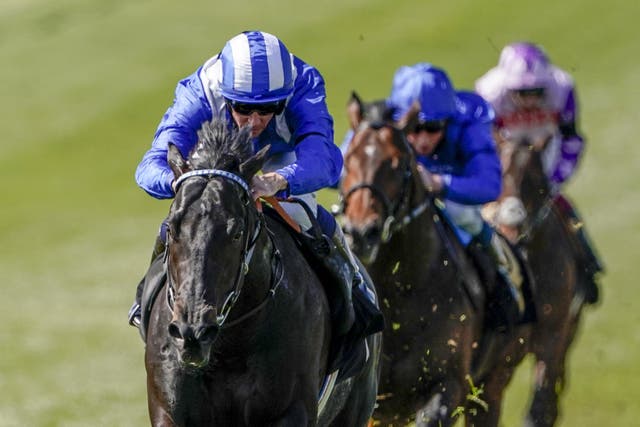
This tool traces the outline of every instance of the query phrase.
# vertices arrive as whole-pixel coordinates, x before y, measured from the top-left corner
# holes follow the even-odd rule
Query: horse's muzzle
[[[217,336],[219,331],[219,326],[215,324],[195,326],[182,321],[174,320],[169,325],[168,330],[176,345],[181,362],[187,366],[194,368],[201,368],[207,365],[209,361],[211,347]]]

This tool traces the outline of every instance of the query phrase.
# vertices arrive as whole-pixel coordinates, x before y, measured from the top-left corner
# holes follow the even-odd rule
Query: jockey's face
[[[251,126],[251,136],[254,138],[260,135],[265,129],[274,115],[274,113],[271,113],[264,115],[261,114],[256,111],[251,112],[249,115],[239,113],[232,109],[231,108],[231,113],[234,120],[238,127],[240,128],[248,124]]]
[[[446,127],[446,121],[433,122],[427,122],[423,124],[419,124],[414,131],[407,134],[407,139],[413,147],[418,155],[426,156],[430,156],[435,150],[444,136]]]
[[[275,114],[280,114],[284,109],[285,105],[285,101],[279,101],[264,103],[246,103],[230,100],[226,100],[227,105],[237,126],[242,127],[248,124],[251,126],[251,136],[255,138],[261,134],[267,126],[269,122]]]
[[[544,88],[534,88],[530,89],[513,90],[509,92],[516,107],[521,110],[533,110],[541,108],[543,104],[545,93]]]

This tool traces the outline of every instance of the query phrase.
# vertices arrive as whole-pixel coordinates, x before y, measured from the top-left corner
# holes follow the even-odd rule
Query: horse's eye
[[[243,235],[243,231],[241,229],[234,234],[233,239],[235,242],[240,241]]]

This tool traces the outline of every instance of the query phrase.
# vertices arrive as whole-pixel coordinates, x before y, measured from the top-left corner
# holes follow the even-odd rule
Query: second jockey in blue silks
[[[335,274],[343,279],[341,292],[347,300],[346,324],[353,323],[354,316],[351,301],[352,284],[357,284],[362,280],[356,263],[333,216],[317,203],[313,192],[334,185],[339,178],[343,160],[338,147],[333,144],[333,120],[327,109],[324,80],[318,70],[291,54],[280,40],[269,33],[257,31],[246,31],[230,39],[220,53],[209,59],[192,74],[178,83],[173,103],[165,113],[157,129],[151,146],[142,159],[135,174],[138,185],[156,199],[174,198],[174,176],[167,162],[168,143],[175,144],[185,158],[197,143],[197,133],[203,124],[215,118],[227,120],[231,127],[251,126],[251,133],[256,151],[270,144],[271,148],[261,174],[254,177],[250,185],[254,197],[292,195],[304,201],[315,214],[324,234],[330,237],[337,249],[329,255],[339,271]],[[295,203],[283,203],[283,208],[305,231],[313,225],[302,207]],[[140,288],[136,300],[129,313],[129,320],[132,325],[140,326]],[[164,230],[161,230],[152,259],[164,250]]]
[[[386,102],[388,107],[392,109],[394,121],[398,121],[405,116],[416,101],[420,106],[417,125],[407,131],[407,139],[416,153],[419,171],[426,188],[445,202],[445,211],[454,224],[465,232],[460,234],[463,243],[469,244],[473,238],[491,257],[497,268],[511,288],[520,313],[524,312],[524,299],[521,292],[522,275],[512,252],[505,242],[482,217],[481,211],[483,204],[496,200],[501,190],[501,166],[492,134],[493,108],[476,93],[455,90],[447,74],[441,69],[427,63],[419,63],[414,65],[401,67],[395,72],[391,93]]]

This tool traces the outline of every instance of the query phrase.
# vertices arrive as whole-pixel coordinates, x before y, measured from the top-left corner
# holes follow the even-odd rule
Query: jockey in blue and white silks
[[[525,302],[520,290],[523,277],[513,253],[506,243],[483,218],[481,212],[483,205],[497,199],[501,191],[501,166],[492,134],[493,108],[478,95],[470,92],[456,91],[445,71],[428,63],[419,63],[414,65],[401,67],[395,72],[391,93],[387,100],[387,105],[392,111],[394,121],[399,122],[417,102],[420,107],[415,127],[406,131],[408,141],[415,151],[418,163],[418,170],[428,191],[444,200],[446,213],[457,227],[467,233],[458,233],[463,243],[467,245],[473,240],[477,241],[495,263],[497,270],[509,286],[520,315],[524,314]]]
[[[197,142],[197,132],[205,121],[209,121],[214,117],[227,119],[233,126],[233,118],[227,100],[250,103],[284,102],[284,108],[275,114],[261,133],[253,139],[256,150],[271,143],[270,158],[263,171],[274,171],[286,179],[288,185],[284,193],[301,196],[335,184],[342,167],[342,155],[333,142],[333,120],[327,109],[324,81],[318,70],[289,53],[283,43],[274,36],[264,32],[246,32],[235,37],[227,43],[221,53],[209,59],[192,74],[178,83],[173,104],[164,115],[157,129],[151,147],[144,156],[136,171],[136,180],[140,187],[156,198],[171,198],[174,194],[171,184],[173,175],[167,163],[168,142],[174,143],[185,157]],[[315,207],[315,198],[305,195],[303,199]],[[305,222],[303,217],[296,215],[301,222]]]
[[[161,199],[174,197],[173,183],[175,178],[167,162],[168,143],[174,144],[185,158],[196,144],[198,129],[214,118],[226,120],[230,127],[250,126],[255,150],[271,145],[261,173],[254,176],[250,185],[253,196],[291,195],[303,200],[316,216],[323,233],[331,238],[338,250],[334,256],[343,257],[332,262],[342,270],[336,274],[345,278],[343,293],[350,304],[352,279],[359,285],[362,281],[357,264],[344,240],[342,232],[332,215],[316,202],[313,192],[334,185],[339,179],[343,161],[340,150],[333,142],[333,120],[327,109],[324,79],[317,69],[291,54],[280,40],[272,34],[259,31],[247,31],[236,36],[227,42],[221,52],[209,59],[192,74],[178,83],[173,103],[165,113],[157,129],[150,149],[146,152],[137,168],[135,176],[138,185],[153,197]],[[282,203],[282,208],[307,231],[312,225],[304,209],[298,203]],[[136,313],[135,303],[130,314],[130,322],[136,324]],[[353,308],[348,303],[349,318],[345,323],[353,322]]]

